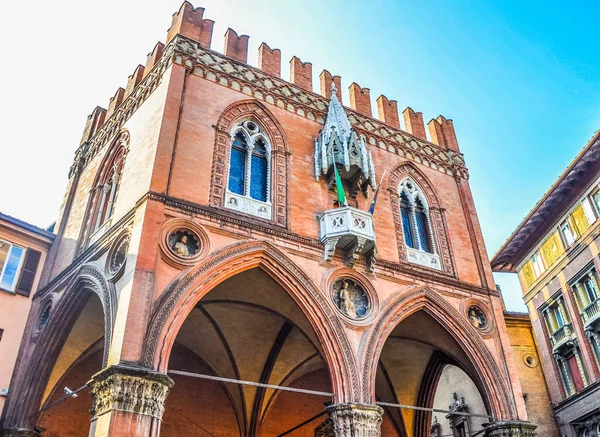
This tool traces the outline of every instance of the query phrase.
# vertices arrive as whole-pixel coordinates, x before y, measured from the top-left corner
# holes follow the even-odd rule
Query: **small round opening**
[[[528,354],[524,356],[524,361],[527,366],[532,368],[536,366],[537,365],[537,361],[535,357],[533,355],[529,354]]]
[[[51,309],[51,303],[48,303],[43,309],[40,315],[40,316],[38,324],[38,331],[43,329],[47,324],[49,320]]]

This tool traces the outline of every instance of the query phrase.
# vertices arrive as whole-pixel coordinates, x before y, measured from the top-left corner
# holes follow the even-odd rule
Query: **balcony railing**
[[[345,254],[346,264],[351,265],[363,254],[366,258],[367,268],[371,269],[375,261],[376,251],[375,236],[372,217],[369,213],[348,206],[326,211],[320,216],[320,230],[321,242],[325,244],[324,257],[327,262],[333,258],[336,248],[342,249]]]
[[[568,323],[554,331],[551,335],[551,342],[553,347],[553,351],[556,351],[566,344],[575,337],[570,323]]]
[[[581,314],[585,327],[591,326],[600,320],[600,309],[599,300],[597,299],[584,308]]]

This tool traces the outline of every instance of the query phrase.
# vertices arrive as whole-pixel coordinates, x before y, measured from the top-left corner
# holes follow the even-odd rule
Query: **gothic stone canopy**
[[[347,184],[351,196],[355,197],[360,189],[366,195],[369,184],[374,190],[376,186],[374,166],[370,150],[366,148],[364,138],[359,138],[352,126],[345,111],[336,95],[337,90],[332,83],[332,93],[327,116],[323,129],[315,140],[315,177],[317,182],[322,174],[326,176],[328,183],[332,183],[334,179],[332,167],[334,163],[341,165],[340,176]]]

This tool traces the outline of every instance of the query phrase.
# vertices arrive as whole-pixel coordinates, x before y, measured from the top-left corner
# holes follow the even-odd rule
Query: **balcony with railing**
[[[376,249],[375,236],[372,216],[367,212],[348,206],[326,211],[320,216],[320,239],[324,246],[324,258],[327,262],[332,259],[336,249],[340,249],[344,252],[346,265],[352,266],[361,256],[365,256],[366,265],[369,271],[374,264],[376,255]]]
[[[550,337],[553,349],[553,353],[557,351],[574,339],[575,337],[571,324],[567,323],[556,330],[552,333]]]
[[[582,310],[581,315],[585,328],[590,327],[595,324],[600,320],[600,310],[599,299],[596,299],[588,305]]]

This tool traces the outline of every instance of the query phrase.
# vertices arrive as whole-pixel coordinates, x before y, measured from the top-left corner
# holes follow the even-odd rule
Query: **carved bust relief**
[[[333,285],[333,299],[336,306],[341,313],[352,320],[360,320],[366,317],[370,313],[371,307],[371,303],[368,294],[360,284],[352,279],[348,278],[340,278]]]
[[[179,229],[170,234],[168,243],[171,250],[177,257],[184,258],[190,258],[195,256],[200,250],[200,240],[191,230]]]
[[[480,329],[486,329],[488,325],[487,317],[483,310],[479,306],[473,305],[468,308],[467,315],[470,322],[475,328]]]

